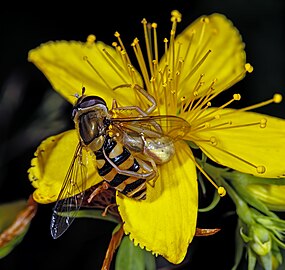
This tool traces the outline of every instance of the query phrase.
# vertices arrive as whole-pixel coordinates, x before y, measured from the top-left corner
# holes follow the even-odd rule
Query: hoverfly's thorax
[[[74,121],[80,137],[82,141],[85,145],[89,145],[91,143],[95,140],[99,140],[96,144],[101,144],[101,140],[100,137],[104,136],[106,131],[107,125],[105,124],[109,121],[105,121],[109,116],[107,107],[105,102],[102,98],[95,96],[82,96],[76,103],[73,108],[72,116]]]

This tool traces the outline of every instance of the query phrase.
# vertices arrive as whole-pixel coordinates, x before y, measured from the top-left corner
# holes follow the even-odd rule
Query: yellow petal
[[[200,86],[197,94],[202,94],[208,91],[213,81],[216,80],[212,91],[219,92],[228,88],[235,83],[243,78],[245,74],[245,63],[246,57],[244,49],[244,44],[238,31],[233,25],[231,21],[221,14],[211,14],[213,15],[200,17],[181,33],[175,40],[175,55],[177,60],[181,58],[183,60],[182,69],[179,80],[180,86],[180,97],[184,96],[189,97],[189,93],[194,94],[195,87]],[[204,75],[201,86],[198,82],[202,73]],[[207,53],[209,53],[205,60],[198,64]],[[161,61],[162,65],[165,60],[164,58]]]
[[[250,112],[246,112],[230,109],[224,109],[219,119],[211,121],[209,128],[195,134],[200,139],[196,142],[203,152],[213,160],[223,165],[245,173],[248,173],[262,177],[272,178],[285,176],[284,155],[285,157],[285,120],[266,115]],[[215,129],[214,126],[229,123],[228,128],[221,126]]]
[[[113,88],[124,84],[133,82],[125,68],[120,55],[111,47],[99,41],[92,44],[74,41],[56,41],[45,43],[30,51],[28,56],[28,60],[34,63],[44,74],[50,82],[54,89],[72,103],[76,100],[74,94],[80,94],[83,86],[86,88],[86,95],[97,95],[103,98],[111,106],[112,101],[115,97],[119,104],[129,105],[133,105],[135,96],[133,91],[129,88],[122,88],[114,91]],[[134,72],[137,81],[141,84],[139,75]],[[94,69],[84,59],[86,56]],[[112,61],[107,57],[107,53],[112,56]]]
[[[33,196],[38,203],[48,203],[55,202],[57,199],[67,172],[73,158],[78,141],[78,136],[75,130],[69,130],[58,135],[49,137],[40,144],[35,153],[35,157],[31,160],[31,166],[28,172],[30,181],[35,189]],[[88,177],[86,185],[86,189],[103,180],[99,177],[97,177],[97,172],[93,163],[94,162],[87,162]],[[82,179],[78,178],[77,181],[77,185],[82,186]],[[88,159],[93,160],[92,156],[88,154]]]
[[[195,233],[196,225],[198,201],[196,170],[195,166],[190,157],[192,153],[188,146],[184,143],[179,142],[176,146],[177,152],[173,159],[160,167],[160,177],[156,180],[154,188],[148,185],[147,194],[147,199],[144,201],[137,201],[121,196],[118,197],[117,202],[120,214],[124,222],[124,228],[125,232],[130,234],[130,238],[134,240],[134,243],[164,257],[172,263],[180,263],[184,258],[186,254],[188,246],[192,239]]]

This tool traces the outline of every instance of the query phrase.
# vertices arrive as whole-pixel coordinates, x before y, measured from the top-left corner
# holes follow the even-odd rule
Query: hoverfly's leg
[[[155,176],[155,171],[152,171],[144,173],[140,173],[128,170],[123,170],[117,167],[115,163],[106,155],[105,150],[103,147],[103,152],[104,156],[106,159],[110,164],[117,172],[117,173],[128,176],[133,177],[143,178],[145,179],[150,178]]]
[[[148,184],[152,187],[156,186],[155,185],[155,183],[159,175],[158,170],[156,164],[152,158],[147,156],[138,154],[137,156],[136,154],[136,159],[141,167],[142,168],[146,171],[153,171],[156,173],[150,177],[147,179],[146,179]],[[149,165],[144,161],[146,161],[151,164]]]
[[[109,208],[117,206],[116,205],[116,203],[112,203],[108,205],[107,205],[104,210],[102,214],[103,217],[105,217],[108,213]]]
[[[104,191],[105,190],[109,189],[110,186],[109,185],[106,181],[103,181],[102,184],[97,187],[91,194],[87,200],[89,204],[90,203],[91,203],[94,197],[98,195]]]
[[[129,87],[134,89],[138,91],[149,100],[151,104],[147,110],[143,111],[140,107],[136,106],[130,106],[130,109],[136,110],[144,116],[148,115],[154,111],[157,106],[157,104],[155,98],[148,93],[147,92],[146,90],[137,84],[123,84],[112,89],[115,90],[119,88],[128,87]],[[121,109],[127,109],[129,106],[125,107],[121,107]],[[120,109],[118,106],[117,109]]]

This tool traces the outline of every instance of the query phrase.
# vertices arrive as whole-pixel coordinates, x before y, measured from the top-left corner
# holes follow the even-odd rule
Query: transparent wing
[[[140,136],[142,133],[145,138],[154,138],[167,137],[171,139],[171,141],[175,141],[181,139],[189,132],[191,127],[189,123],[185,120],[177,116],[163,115],[158,116],[145,116],[139,117],[117,118],[113,118],[111,123],[115,124],[118,129],[128,134],[128,136]]]
[[[51,236],[55,239],[61,236],[69,227],[75,218],[81,206],[83,201],[85,188],[87,177],[87,171],[86,162],[83,157],[82,149],[82,145],[79,143],[77,146],[75,153],[65,178],[55,206],[54,205],[50,226]]]

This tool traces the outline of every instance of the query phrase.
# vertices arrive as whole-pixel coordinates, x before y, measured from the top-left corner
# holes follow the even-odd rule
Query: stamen
[[[151,25],[147,24],[147,23],[146,19],[143,19],[142,21],[144,32],[145,41],[147,54],[148,60],[150,71],[151,76],[153,76],[154,72],[153,73],[152,59],[153,61],[152,52],[151,47],[152,49],[152,47],[150,39],[151,37],[149,30],[150,29],[149,26]]]
[[[244,111],[252,110],[268,105],[272,103],[280,103],[282,100],[282,95],[277,93],[276,92],[272,98],[266,101],[261,102],[247,107],[235,110],[235,112],[239,112]]]
[[[115,35],[115,36],[118,40],[120,45],[125,52],[126,52],[126,56],[128,60],[129,63],[131,63],[130,59],[127,53],[127,50],[126,50],[124,45],[120,37],[120,36],[119,32],[116,31],[114,35]]]
[[[111,87],[107,82],[96,69],[88,59],[88,58],[89,57],[85,56],[84,55],[83,60],[86,61],[89,65],[95,72],[99,77],[105,84],[108,88],[112,88]]]
[[[158,61],[158,48],[157,35],[156,28],[157,30],[157,25],[156,23],[152,23],[152,25],[151,25],[153,29],[154,43],[154,47],[155,59],[154,59],[157,63]]]
[[[267,168],[263,165],[256,165],[236,155],[224,149],[218,147],[211,144],[216,149],[227,154],[236,159],[250,166],[255,168],[257,173],[260,174],[261,174],[265,173],[266,169]]]
[[[146,84],[146,87],[148,91],[150,88],[150,84],[149,77],[145,61],[143,55],[143,54],[139,45],[139,41],[138,38],[135,38],[132,44],[131,44],[134,50],[134,52],[135,54],[140,67],[142,75]]]
[[[222,197],[226,195],[226,189],[225,191],[224,187],[220,186],[220,187],[215,183],[205,171],[198,163],[195,159],[196,158],[191,157],[191,158],[195,164],[196,166],[205,177],[217,190],[219,195]]]
[[[204,37],[206,26],[209,22],[209,18],[205,17],[203,17],[200,22],[202,23],[202,27],[198,42],[196,48],[196,50],[193,57],[192,62],[192,64],[193,66],[195,62],[196,64],[197,59],[200,55],[205,47],[208,43],[209,42],[203,42],[204,44],[204,48],[201,47],[202,41],[204,38]]]
[[[124,70],[121,65],[119,65],[117,61],[110,55],[108,51],[104,48],[103,51],[106,57],[106,60],[108,63],[120,78],[126,83],[127,83],[124,76],[121,74],[124,74],[125,73]],[[132,78],[133,80],[133,77],[131,72],[128,71],[130,70],[126,68],[128,73]]]
[[[192,75],[193,77],[193,75],[198,69],[205,61],[208,56],[211,52],[211,50],[208,50],[204,56],[198,62],[187,75],[187,76],[184,77],[182,82],[181,82],[183,85],[184,81],[190,80],[189,79]]]
[[[164,50],[165,60],[165,65],[168,65],[168,52],[167,54],[168,48],[168,39],[166,38],[165,37],[163,41],[164,43],[164,48],[165,46]]]
[[[246,63],[244,67],[244,70],[232,80],[226,85],[222,88],[227,89],[228,89],[232,86],[236,84],[238,82],[245,76],[246,72],[251,73],[253,71],[253,67],[248,63]]]

